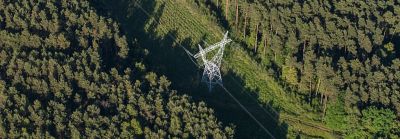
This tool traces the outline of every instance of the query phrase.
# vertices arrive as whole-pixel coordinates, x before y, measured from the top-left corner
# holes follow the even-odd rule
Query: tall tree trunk
[[[217,8],[219,8],[219,0],[217,0]]]
[[[226,7],[225,12],[225,16],[228,21],[228,17],[229,5],[229,0],[226,0],[226,4],[225,9]]]
[[[246,7],[245,14],[245,20],[243,30],[243,36],[245,40],[246,38],[246,33],[247,21],[248,11],[248,7]]]
[[[235,28],[237,31],[238,23],[238,0],[235,0],[236,10],[235,23]]]
[[[306,45],[306,40],[304,40],[303,43],[303,58],[304,60],[304,55],[305,51],[306,47],[305,49]]]
[[[255,47],[254,45],[255,53],[257,53],[257,49],[258,45],[257,46],[258,40],[258,30],[259,26],[257,22],[256,26],[255,37],[255,45],[254,43]]]
[[[309,86],[309,91],[310,89],[309,95],[310,93],[309,100],[311,105],[312,103],[312,79],[310,79]]]
[[[323,104],[323,99],[324,95],[325,94],[321,93],[320,98],[320,104]]]
[[[263,32],[264,41],[264,45],[263,48],[264,46],[263,50],[264,56],[266,55],[266,51],[267,41],[267,37],[268,37],[265,30]]]
[[[319,88],[321,83],[321,79],[319,78],[318,77],[317,86],[315,90],[315,93],[316,97],[318,92],[319,92]]]
[[[328,97],[328,95],[325,95],[324,105],[323,112],[323,117],[325,117],[327,105]]]

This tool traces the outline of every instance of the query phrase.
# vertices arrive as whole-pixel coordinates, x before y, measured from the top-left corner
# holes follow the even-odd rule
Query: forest
[[[400,0],[377,1],[293,0],[196,0],[192,1],[146,0],[20,0],[16,1],[0,0],[0,138],[223,138],[400,138]],[[219,41],[226,30],[233,41],[227,46],[222,65],[224,88],[217,86],[210,92],[205,84],[201,82],[202,69],[193,64],[181,46],[193,52],[198,52],[198,44],[205,45]],[[264,130],[257,123],[266,126]]]

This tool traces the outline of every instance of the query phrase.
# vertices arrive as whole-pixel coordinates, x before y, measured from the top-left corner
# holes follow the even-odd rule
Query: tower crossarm
[[[232,40],[228,38],[228,30],[224,35],[224,39],[223,37],[222,41],[219,42],[208,47],[204,49],[203,50],[203,51],[205,54],[218,48],[221,47],[225,46],[225,44],[226,44],[232,41]],[[192,57],[196,58],[199,58],[201,56],[200,52],[196,54]]]
[[[203,53],[207,53],[216,49],[223,46],[228,43],[231,42],[231,39],[226,39],[228,40],[224,40],[208,47],[204,49],[203,48]],[[192,57],[196,58],[199,58],[201,56],[200,52],[196,54]]]

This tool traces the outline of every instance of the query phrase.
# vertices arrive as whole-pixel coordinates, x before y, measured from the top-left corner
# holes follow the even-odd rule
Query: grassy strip
[[[256,92],[260,104],[267,105],[271,105],[279,110],[281,119],[290,124],[290,130],[295,131],[300,131],[304,134],[314,138],[315,136],[330,138],[333,136],[326,130],[330,130],[317,128],[320,127],[324,128],[323,124],[318,122],[312,121],[318,115],[307,111],[285,92],[283,88],[256,62],[242,49],[237,46],[227,46],[230,47],[237,47],[235,48],[227,49],[226,58],[224,58],[224,68],[225,72],[229,70],[232,71],[240,77],[243,81],[244,87],[252,92]],[[210,43],[215,42],[222,37],[221,33],[224,32],[215,23],[208,21],[206,17],[197,13],[192,9],[188,9],[189,5],[186,1],[180,1],[176,2],[168,1],[158,1],[155,10],[156,11],[163,5],[164,9],[160,16],[155,18],[159,18],[159,23],[154,29],[156,31],[158,38],[164,36],[171,31],[176,31],[176,39],[180,42],[187,38],[192,38],[192,48],[203,39]],[[149,30],[153,27],[147,25],[147,30]],[[158,20],[152,19],[154,23]],[[307,125],[302,121],[307,121]]]

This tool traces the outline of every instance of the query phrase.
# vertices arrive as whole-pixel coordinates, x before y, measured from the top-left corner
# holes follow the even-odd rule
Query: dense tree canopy
[[[259,59],[260,63],[269,69],[273,69],[281,83],[289,86],[290,91],[302,95],[303,100],[318,108],[325,114],[327,107],[332,100],[336,100],[339,96],[343,96],[346,113],[360,117],[364,117],[363,112],[372,107],[384,108],[393,112],[400,118],[400,52],[400,1],[396,0],[380,1],[352,1],[318,0],[304,1],[282,0],[252,0],[224,2],[214,9],[212,5],[218,5],[219,0],[210,0],[198,5],[205,11],[212,9],[214,15],[218,15],[218,11],[224,11],[228,13],[219,18],[220,21],[226,20],[230,23],[225,27],[234,31],[237,39],[245,43],[249,52],[253,54],[255,59]],[[390,134],[399,134],[399,130],[391,130]],[[358,124],[363,124],[362,120],[358,119]]]
[[[119,30],[118,23],[107,17],[99,16],[86,0],[37,1],[31,0],[10,1],[6,0],[0,0],[0,138],[43,138],[47,137],[64,138],[130,138],[135,137],[158,138],[187,138],[191,137],[200,138],[231,138],[234,130],[230,127],[223,127],[213,114],[213,110],[207,107],[204,102],[198,103],[192,102],[188,96],[177,95],[176,91],[169,89],[170,82],[166,78],[147,71],[139,58],[135,58],[135,52],[141,52],[135,43],[131,43]]]
[[[177,36],[177,43],[187,41],[187,44],[195,44],[200,40],[216,34],[220,31],[218,25],[231,32],[236,47],[244,46],[240,49],[230,49],[230,54],[243,56],[232,64],[240,68],[249,65],[256,65],[255,71],[245,67],[241,74],[236,73],[250,91],[269,92],[258,96],[262,106],[274,106],[286,103],[295,103],[314,115],[310,119],[320,122],[348,138],[400,138],[400,0],[372,1],[352,1],[318,0],[301,1],[287,0],[199,0],[173,3],[171,7],[152,1],[141,1],[148,10],[156,10],[149,17],[149,25],[136,10],[128,9],[129,15],[112,15],[118,4],[103,6],[114,2],[82,0],[20,0],[16,1],[0,0],[0,138],[133,138],[233,138],[234,130],[218,121],[213,110],[203,102],[194,102],[189,96],[180,94],[170,88],[171,83],[165,76],[158,74],[161,69],[168,70],[161,60],[152,63],[144,59],[148,54],[150,48],[162,51],[170,48],[147,47],[139,43],[149,41],[139,37],[144,32],[157,42],[150,45],[169,45],[166,35]],[[266,97],[280,97],[277,92],[282,85],[283,94],[293,97],[281,102],[274,102],[268,100],[281,100]],[[121,21],[126,21],[125,26],[134,25],[134,35],[128,33],[128,28],[120,29]],[[297,113],[289,111],[285,118],[293,121],[288,115],[304,119]],[[169,51],[161,52],[166,61],[173,61],[175,57],[170,59]],[[276,87],[256,88],[257,84],[271,84]],[[129,8],[136,8],[135,1],[127,3]],[[177,16],[173,18],[161,18],[163,14]],[[271,76],[271,82],[258,81]],[[201,23],[219,23],[204,27]],[[171,76],[178,76],[184,67]],[[263,113],[258,113],[257,117],[264,117]],[[266,71],[270,74],[253,73]],[[129,22],[127,18],[138,18]],[[209,30],[219,30],[208,34]],[[178,81],[183,78],[172,77]],[[243,78],[246,74],[251,78]],[[159,20],[162,24],[157,26]]]

